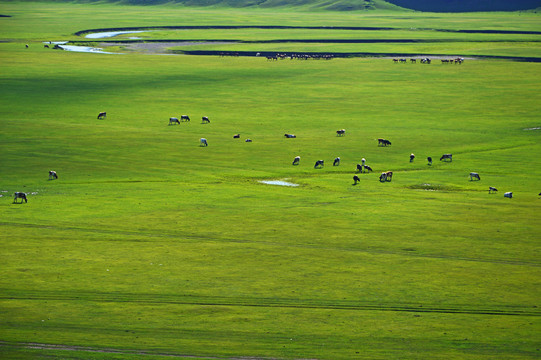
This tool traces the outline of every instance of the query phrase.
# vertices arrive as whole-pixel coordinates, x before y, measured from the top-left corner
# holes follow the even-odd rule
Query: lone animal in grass
[[[203,116],[202,119],[202,123],[210,123],[210,121],[208,117],[207,116]]]
[[[171,117],[169,120],[169,125],[180,124],[180,123],[179,119],[175,117]]]
[[[470,175],[470,181],[473,181],[475,178],[478,182],[480,180],[480,176],[479,174],[475,172],[471,172]]]
[[[345,129],[341,129],[336,131],[337,136],[344,136],[346,131]]]
[[[382,182],[387,182],[385,181],[391,182],[392,180],[393,173],[392,171],[389,171],[381,173],[380,178],[379,176],[379,181]]]
[[[296,138],[296,135],[292,134],[290,134],[286,133],[285,135],[284,133],[284,137],[289,138]]]
[[[493,187],[489,187],[489,194],[492,193],[499,191],[496,189],[498,188]]]
[[[251,144],[252,140],[248,138],[244,141],[246,142],[250,142]]]
[[[25,203],[29,202],[27,200],[27,194],[23,192],[15,192],[14,195],[14,199],[13,203],[18,203],[18,199],[21,199],[21,204],[24,200]]]
[[[412,153],[411,153],[409,158],[410,160],[408,161],[413,162],[415,158],[415,155]]]
[[[333,162],[333,166],[339,166],[340,164],[340,157],[336,157]]]
[[[24,46],[27,48],[29,48],[29,45],[27,44]]]
[[[432,165],[432,158],[431,157],[427,157],[428,165]]]
[[[57,175],[56,171],[49,171],[49,180],[51,180],[58,179],[58,175]]]
[[[506,192],[505,194],[504,192],[504,197],[511,198],[512,198],[513,194],[512,192]]]
[[[44,48],[48,48],[50,47],[46,44],[45,43]]]
[[[97,117],[97,119],[105,119],[106,117],[106,112],[100,112]]]
[[[184,121],[189,122],[190,120],[189,116],[187,115],[181,115],[181,121]]]
[[[232,137],[235,138],[240,138],[240,134],[236,134]]]
[[[204,147],[208,146],[208,143],[206,138],[201,138],[200,141],[200,146],[204,146]]]
[[[324,160],[317,160],[314,166],[314,168],[320,168],[324,167]]]
[[[353,176],[354,184],[352,185],[356,185],[359,181],[360,183],[360,178],[356,175]]]
[[[301,157],[300,156],[296,156],[293,161],[292,165],[299,165],[300,159]]]
[[[386,146],[391,145],[391,142],[389,140],[381,138],[379,138],[378,141],[378,146]]]
[[[440,161],[447,161],[452,162],[452,154],[444,154],[440,157]]]

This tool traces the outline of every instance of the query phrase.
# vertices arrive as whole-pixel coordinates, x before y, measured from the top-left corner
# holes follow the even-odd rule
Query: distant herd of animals
[[[332,60],[335,56],[331,54],[316,54],[294,53],[290,54],[282,53],[278,53],[271,55],[267,55],[266,58],[268,61],[272,61],[288,59],[293,60]],[[260,53],[256,53],[256,57],[260,57]]]
[[[460,57],[456,57],[458,58],[450,59],[441,59],[441,63],[444,64],[461,64],[464,62],[464,58]],[[393,63],[407,63],[409,59],[403,58],[393,58]],[[420,63],[425,64],[431,64],[432,60],[428,57],[420,59]],[[416,63],[418,59],[414,58],[410,58],[409,61],[411,63]]]
[[[361,163],[356,166],[357,173],[353,177],[354,185],[360,182],[359,173],[372,172],[372,168],[366,164],[366,159],[362,157]],[[187,115],[181,115],[180,120],[176,117],[170,117],[169,121],[169,125],[181,124],[179,122],[189,122],[191,118]],[[379,179],[380,182],[392,182],[393,171],[385,171],[380,174]],[[14,192],[14,203],[18,203],[19,198],[23,202],[28,203],[27,193],[21,192]],[[382,138],[378,138],[378,146],[385,147],[393,145],[389,140]],[[453,156],[450,154],[444,154],[440,157],[439,161],[449,162],[453,162]],[[474,171],[469,174],[470,181],[481,181],[480,175]],[[324,167],[324,160],[320,159],[315,162],[314,169],[319,169]],[[49,180],[54,180],[58,179],[58,174],[52,170],[49,173]],[[300,164],[301,156],[295,156],[293,160],[292,165],[296,166]],[[346,129],[340,129],[335,132],[337,137],[345,136]],[[205,147],[209,146],[206,138],[200,138],[200,146]],[[333,162],[333,166],[340,166],[340,157],[336,157]],[[105,119],[107,114],[104,112],[99,112],[97,119]],[[210,123],[209,116],[202,116],[202,123]],[[296,134],[285,133],[284,138],[296,138]],[[497,192],[497,188],[490,186],[489,191],[490,194]],[[513,192],[506,192],[503,197],[512,198]],[[413,162],[416,156],[412,153],[409,156],[409,161]],[[428,165],[432,165],[432,158],[427,156]],[[240,138],[240,134],[236,134],[232,137],[236,139]],[[245,142],[252,142],[252,139],[246,139]],[[538,194],[541,198],[541,193]]]

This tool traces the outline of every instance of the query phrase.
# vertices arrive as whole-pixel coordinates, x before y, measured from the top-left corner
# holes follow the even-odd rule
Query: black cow
[[[25,203],[27,203],[27,194],[23,192],[15,192],[14,195],[14,203],[18,203],[17,199],[21,199],[21,204],[24,200]]]

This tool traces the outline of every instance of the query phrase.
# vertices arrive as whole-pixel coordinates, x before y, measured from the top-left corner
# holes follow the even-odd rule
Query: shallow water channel
[[[281,180],[262,180],[258,182],[270,185],[287,186],[292,187],[296,187],[300,185],[298,184],[297,184]]]

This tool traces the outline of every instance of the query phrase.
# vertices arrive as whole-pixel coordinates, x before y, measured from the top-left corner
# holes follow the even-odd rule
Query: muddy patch
[[[446,192],[453,191],[461,191],[461,189],[454,187],[446,185],[437,184],[433,184],[423,183],[425,184],[421,184],[408,186],[408,188],[413,190],[434,191],[448,191]]]
[[[99,46],[105,48],[113,46],[121,47],[127,51],[134,52],[142,52],[148,54],[175,54],[175,52],[169,49],[173,47],[178,47],[200,45],[214,45],[231,44],[236,42],[212,41],[183,41],[159,42],[133,42],[129,43],[123,42],[103,42],[99,44]]]

